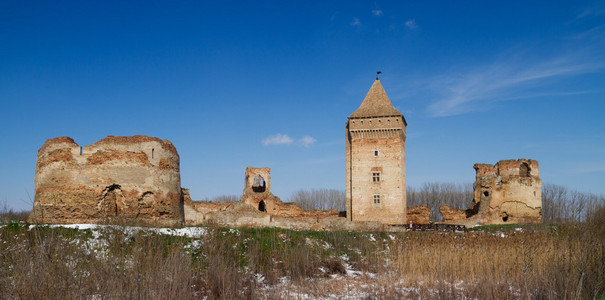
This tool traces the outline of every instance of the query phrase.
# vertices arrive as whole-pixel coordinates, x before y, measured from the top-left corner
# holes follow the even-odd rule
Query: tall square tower
[[[346,202],[347,218],[352,221],[375,221],[387,224],[406,224],[406,205],[405,146],[407,124],[405,118],[398,110],[394,108],[378,78],[374,82],[359,108],[347,118],[346,129]]]

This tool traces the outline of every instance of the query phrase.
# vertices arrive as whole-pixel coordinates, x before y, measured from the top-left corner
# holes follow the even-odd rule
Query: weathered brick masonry
[[[152,137],[135,135],[130,137],[118,136],[109,136],[91,145],[81,147],[68,137],[60,137],[47,140],[38,152],[35,177],[35,198],[33,208],[29,218],[29,222],[56,223],[100,223],[118,221],[133,221],[168,226],[183,224],[179,161],[179,155],[171,142]]]
[[[440,210],[446,222],[469,226],[491,224],[542,223],[542,182],[539,176],[538,162],[534,160],[521,159],[515,160],[502,160],[494,165],[488,164],[475,164],[476,180],[473,186],[474,190],[473,206],[466,211],[442,206]]]

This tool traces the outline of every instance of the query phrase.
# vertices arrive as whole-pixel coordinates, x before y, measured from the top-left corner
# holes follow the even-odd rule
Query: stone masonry
[[[81,147],[68,137],[60,137],[47,140],[38,151],[35,178],[35,201],[29,218],[29,222],[54,223],[98,223],[132,221],[164,226],[175,226],[183,223],[179,161],[179,155],[170,141],[152,137],[135,135],[130,137],[122,136],[109,136],[91,145]]]
[[[380,82],[377,77],[359,108],[349,116],[346,126],[346,214],[349,221],[376,221],[385,224],[406,224],[406,186],[405,159],[406,121],[404,117],[398,110],[394,108]]]
[[[502,160],[494,165],[488,164],[475,164],[476,180],[473,186],[474,190],[474,198],[472,207],[466,211],[454,209],[444,206],[440,207],[445,222],[469,226],[493,224],[542,223],[542,182],[539,176],[538,162],[530,159],[519,159],[517,160]]]
[[[285,203],[271,193],[271,183],[270,168],[261,168],[247,167],[245,174],[245,181],[243,195],[239,202],[192,201],[187,189],[183,189],[185,219],[186,225],[215,225],[233,227],[276,227],[300,230],[389,230],[380,222],[350,222],[339,216],[339,212],[335,210],[305,210],[295,203]]]

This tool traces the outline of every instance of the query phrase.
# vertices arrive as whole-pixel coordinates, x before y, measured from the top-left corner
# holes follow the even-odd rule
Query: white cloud
[[[575,169],[575,172],[578,173],[596,173],[605,172],[605,165],[601,163],[599,166],[599,164],[587,166],[580,166]]]
[[[287,144],[291,144],[293,141],[293,139],[287,135],[277,134],[276,135],[270,136],[264,139],[262,142],[264,146],[273,145]]]
[[[359,26],[361,25],[360,20],[359,18],[355,18],[354,17],[353,22],[349,23],[353,26]]]
[[[416,22],[415,23],[415,19],[411,19],[405,22],[405,26],[411,29],[416,29],[418,26]]]
[[[310,136],[303,136],[299,141],[300,144],[305,147],[308,147],[318,141],[314,138]]]
[[[289,136],[285,134],[276,134],[263,139],[262,143],[264,146],[275,145],[289,145],[295,142],[295,140]],[[317,142],[317,140],[310,136],[306,135],[299,139],[297,139],[295,144],[299,146],[308,147]]]
[[[605,14],[605,2],[602,2],[598,3],[598,2],[592,5],[593,6],[588,7],[576,16],[575,20],[584,19],[582,18],[597,16],[604,14]]]
[[[532,88],[540,87],[552,80],[575,75],[597,72],[605,68],[605,63],[596,63],[592,61],[582,59],[580,55],[565,55],[550,59],[541,62],[533,63],[511,59],[505,59],[469,70],[464,73],[458,73],[432,78],[429,85],[438,93],[445,96],[428,107],[430,114],[437,117],[458,115],[482,109],[488,102],[536,97],[589,93],[592,91],[576,91],[572,92],[566,91],[532,91]]]
[[[372,14],[376,16],[381,16],[383,15],[383,11],[379,9],[374,9],[376,10],[372,10]]]

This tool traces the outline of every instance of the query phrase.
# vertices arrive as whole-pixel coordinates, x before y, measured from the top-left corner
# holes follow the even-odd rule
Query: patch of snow
[[[63,227],[64,228],[72,228],[80,230],[86,230],[88,229],[93,230],[93,234],[98,229],[114,228],[119,228],[123,229],[126,234],[130,236],[140,231],[154,232],[160,234],[178,236],[182,236],[190,238],[199,238],[205,235],[207,231],[205,227],[194,227],[172,228],[160,228],[148,227],[126,226],[110,225],[88,224],[54,224],[50,225],[47,225],[51,228]],[[30,225],[30,229],[40,225]]]
[[[255,274],[254,275],[254,279],[257,284],[263,284],[265,280],[265,279],[264,275],[257,273]]]
[[[326,249],[332,249],[332,247],[328,242],[324,241],[324,243],[323,248]]]

